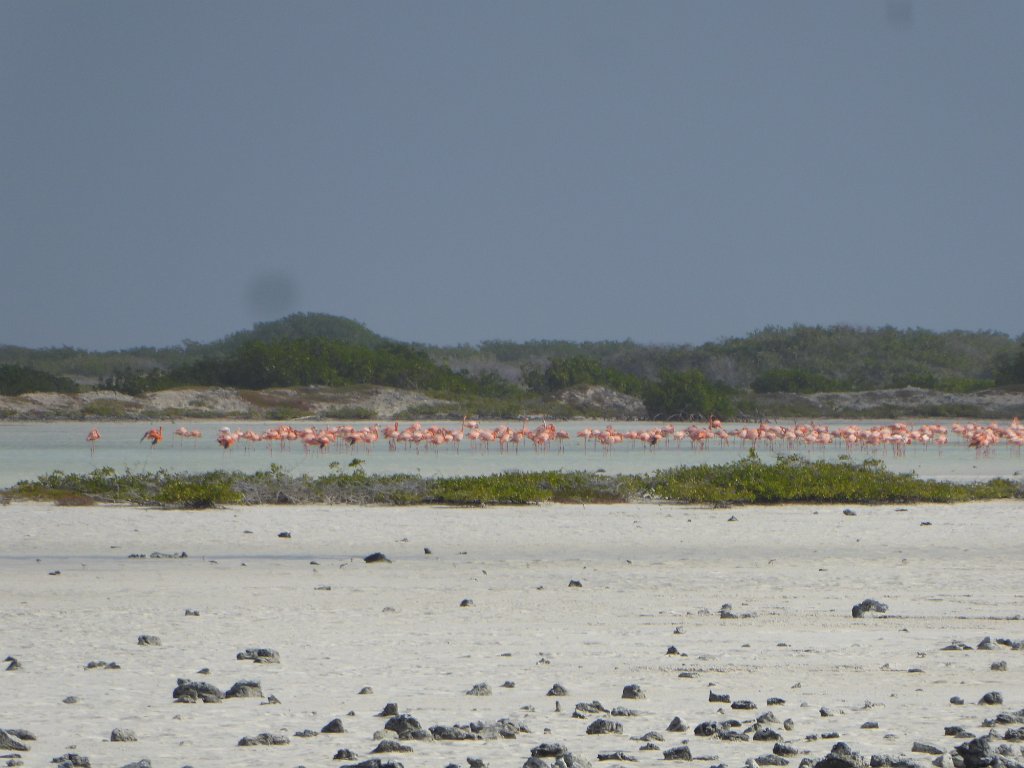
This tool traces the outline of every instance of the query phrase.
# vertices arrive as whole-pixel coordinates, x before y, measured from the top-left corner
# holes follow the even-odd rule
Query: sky
[[[393,339],[448,345],[499,339],[631,340],[647,344],[697,344],[793,324],[1001,331],[1017,337],[1024,327],[1024,2],[926,0],[653,0],[337,1],[183,0],[3,0],[0,4],[0,344],[104,350],[210,341],[293,312],[324,312],[352,318]]]

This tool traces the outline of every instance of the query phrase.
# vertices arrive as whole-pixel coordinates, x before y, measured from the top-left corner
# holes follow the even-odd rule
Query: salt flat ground
[[[105,506],[73,508],[23,502],[0,507],[0,657],[16,656],[23,669],[0,672],[0,727],[34,731],[25,765],[43,765],[68,750],[89,756],[94,766],[119,766],[146,757],[156,766],[327,766],[342,746],[366,759],[385,720],[374,716],[390,701],[428,727],[511,717],[531,730],[514,740],[408,742],[416,751],[391,757],[408,766],[442,766],[479,756],[493,767],[522,765],[534,745],[555,741],[595,763],[598,752],[624,751],[648,766],[664,758],[633,738],[659,730],[663,749],[688,741],[694,755],[736,766],[771,749],[771,742],[725,742],[692,734],[698,722],[734,718],[746,722],[771,709],[780,735],[811,756],[825,755],[835,741],[807,738],[833,732],[861,753],[909,754],[915,740],[947,749],[962,740],[944,736],[944,725],[960,725],[980,736],[982,718],[1024,706],[1024,653],[998,645],[996,651],[941,651],[956,639],[975,646],[986,636],[1024,640],[1024,503],[862,507],[800,506],[712,509],[664,505],[558,506],[470,509],[434,508],[264,507],[174,511]],[[224,690],[237,680],[255,679],[281,703],[239,698],[216,704],[174,704],[171,695],[178,677],[209,681]],[[577,701],[633,708],[620,735],[585,735],[595,716],[572,718]],[[240,737],[319,728],[341,716],[346,733],[292,739],[287,746],[238,747]],[[235,658],[247,646],[276,649],[282,663],[258,666]],[[851,607],[867,597],[889,604],[888,614],[851,618]],[[708,701],[710,690],[755,702],[756,710],[739,711]],[[110,743],[114,727],[134,729],[137,743]],[[183,552],[187,559],[128,558],[130,554]],[[1004,707],[979,705],[981,695],[1002,691]],[[119,670],[85,670],[87,661],[117,661]],[[639,684],[647,698],[622,700],[627,684]],[[362,557],[379,550],[393,562],[366,565]],[[666,732],[675,715],[691,727],[688,733]],[[468,696],[465,691],[486,681],[491,696]],[[142,633],[160,637],[159,647],[136,644]],[[563,698],[545,695],[556,682],[569,690]],[[724,602],[741,618],[719,617]],[[768,708],[769,696],[786,702]]]

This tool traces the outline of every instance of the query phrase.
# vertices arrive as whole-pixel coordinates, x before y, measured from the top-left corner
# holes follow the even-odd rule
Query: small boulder
[[[110,740],[112,742],[134,742],[138,741],[137,737],[134,731],[130,729],[116,728],[111,731]]]
[[[622,693],[622,699],[631,699],[636,700],[645,699],[646,695],[638,684],[629,684],[624,687]]]

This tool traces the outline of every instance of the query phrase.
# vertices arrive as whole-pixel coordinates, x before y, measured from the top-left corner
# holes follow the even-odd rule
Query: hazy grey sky
[[[392,338],[437,343],[543,338],[696,343],[792,323],[1024,331],[1024,2],[946,2],[939,0],[773,1],[339,2],[1,0],[0,5],[0,343],[106,349],[209,340],[297,310],[349,316]]]

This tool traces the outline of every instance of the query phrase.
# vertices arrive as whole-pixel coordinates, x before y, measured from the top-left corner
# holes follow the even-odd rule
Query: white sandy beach
[[[410,766],[443,766],[479,757],[491,766],[520,766],[539,743],[556,743],[596,764],[598,754],[623,751],[641,765],[664,761],[662,750],[687,742],[695,758],[735,766],[771,751],[771,741],[725,741],[692,733],[701,721],[739,719],[741,731],[770,709],[778,720],[767,724],[802,753],[789,760],[824,756],[836,741],[807,737],[833,733],[862,754],[907,755],[926,766],[935,756],[910,753],[915,740],[948,750],[965,739],[943,735],[949,724],[983,736],[982,719],[1024,707],[1024,650],[939,650],[957,639],[975,647],[983,638],[1024,640],[1024,503],[868,507],[802,506],[716,510],[665,505],[549,506],[491,509],[268,507],[189,512],[100,506],[79,508],[20,503],[0,507],[0,657],[14,656],[23,668],[0,672],[0,728],[31,730],[24,765],[44,765],[68,751],[88,756],[93,766],[121,766],[145,758],[155,766],[327,766],[342,747],[367,760],[386,719],[374,716],[391,701],[426,727],[513,718],[531,730],[515,738],[464,742],[407,740],[411,753],[378,756]],[[225,690],[240,680],[259,680],[265,698],[234,698],[215,704],[174,703],[176,678],[203,680]],[[634,716],[571,715],[577,702],[637,710]],[[282,662],[259,665],[235,657],[249,646],[275,649]],[[266,732],[290,737],[289,745],[239,747],[238,739]],[[851,607],[869,597],[888,604],[889,612],[852,619]],[[586,735],[587,726],[600,716],[622,723],[622,734]],[[347,732],[300,738],[294,732],[319,729],[338,716]],[[710,691],[755,702],[753,711],[708,701]],[[138,742],[109,742],[112,728],[134,729]],[[187,559],[129,558],[130,554],[183,552]],[[987,691],[1001,691],[1004,706],[977,704]],[[665,736],[655,750],[640,750],[649,731]],[[379,550],[393,562],[366,565],[361,558]],[[647,698],[625,701],[622,690],[638,684]],[[466,696],[467,689],[486,681],[491,696]],[[89,661],[117,662],[121,669],[84,669]],[[685,734],[666,731],[676,715],[689,726]],[[563,698],[545,695],[556,682],[569,690]],[[143,634],[160,637],[161,646],[138,645]],[[724,602],[741,618],[719,617]]]

